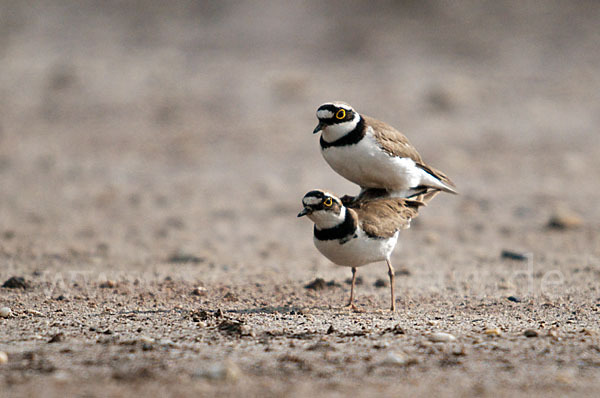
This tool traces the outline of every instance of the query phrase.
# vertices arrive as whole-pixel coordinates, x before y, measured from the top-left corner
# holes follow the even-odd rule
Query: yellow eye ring
[[[323,203],[326,207],[328,207],[332,206],[333,202],[331,197],[327,197]]]
[[[346,111],[343,109],[339,109],[335,115],[337,119],[341,120],[345,118],[346,116]]]

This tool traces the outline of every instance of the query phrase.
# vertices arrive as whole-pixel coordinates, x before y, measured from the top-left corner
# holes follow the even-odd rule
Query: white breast
[[[314,238],[314,243],[316,247],[323,255],[336,264],[345,266],[356,267],[379,261],[388,260],[397,242],[399,233],[397,232],[392,238],[386,239],[377,239],[369,238],[362,230],[357,229],[357,237],[350,240],[342,244],[337,240],[328,240],[322,241]]]
[[[423,171],[417,167],[412,159],[395,157],[389,155],[378,146],[372,133],[372,129],[369,127],[364,138],[356,144],[338,147],[329,147],[322,150],[323,156],[329,165],[340,175],[364,188],[383,188],[396,191],[403,191],[419,185],[423,177]]]

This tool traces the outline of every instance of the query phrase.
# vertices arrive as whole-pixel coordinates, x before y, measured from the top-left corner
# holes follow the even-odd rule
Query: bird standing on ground
[[[394,269],[390,261],[390,257],[397,243],[400,229],[409,229],[411,219],[417,216],[419,207],[426,203],[410,199],[388,198],[358,200],[347,206],[335,195],[321,190],[312,190],[305,195],[302,200],[303,208],[298,217],[306,216],[314,222],[314,243],[316,247],[323,255],[336,264],[351,267],[352,271],[352,280],[349,307],[356,309],[353,303],[356,274],[356,267],[379,261],[386,261],[390,280],[391,296],[391,311],[395,311],[394,276]]]

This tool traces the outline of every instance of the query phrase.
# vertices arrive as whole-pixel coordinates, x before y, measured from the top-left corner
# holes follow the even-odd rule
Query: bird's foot
[[[364,310],[357,307],[352,303],[348,303],[344,308],[350,310],[354,312],[364,312]]]

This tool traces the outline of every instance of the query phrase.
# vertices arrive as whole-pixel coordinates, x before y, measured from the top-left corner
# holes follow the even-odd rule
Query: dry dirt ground
[[[13,314],[0,320],[0,386],[0,396],[350,396],[600,396],[600,3],[592,1],[354,2],[39,2],[0,3],[0,284],[12,277],[24,277],[26,288],[0,288],[0,307],[8,307]],[[397,270],[397,312],[389,313],[385,263],[360,268],[357,303],[362,313],[341,308],[349,294],[349,269],[333,266],[312,247],[312,224],[296,217],[303,193],[317,187],[352,195],[358,190],[328,168],[318,151],[314,111],[320,103],[338,98],[404,131],[429,163],[453,177],[462,195],[439,195],[419,216],[392,256]],[[318,291],[304,287],[320,276],[325,282]],[[565,228],[547,227],[554,214]]]

